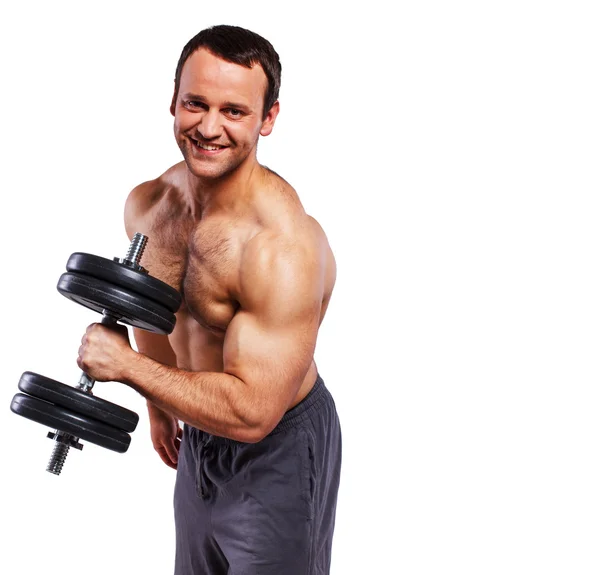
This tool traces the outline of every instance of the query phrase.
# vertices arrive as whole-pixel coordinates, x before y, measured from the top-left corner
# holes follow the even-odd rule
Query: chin
[[[233,172],[243,163],[243,159],[237,158],[237,161],[232,161],[232,158],[225,162],[217,162],[203,161],[193,157],[192,155],[184,152],[184,159],[188,169],[196,178],[215,180],[225,177]]]
[[[233,171],[230,166],[214,165],[208,165],[192,160],[186,159],[186,164],[190,172],[197,178],[217,180],[225,176]]]

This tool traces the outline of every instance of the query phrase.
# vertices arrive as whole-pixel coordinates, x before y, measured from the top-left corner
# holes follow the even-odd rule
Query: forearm
[[[192,372],[183,370],[157,362],[143,354],[135,353],[124,372],[121,381],[136,390],[149,401],[149,409],[154,405],[184,422],[212,434],[226,437],[245,442],[259,441],[265,434],[258,414],[258,405],[247,384],[233,375],[215,372]]]
[[[163,335],[159,335],[139,329],[134,328],[133,333],[136,344],[137,350],[147,356],[162,364],[170,366],[177,367],[177,361],[176,356],[168,340],[167,336]],[[163,411],[149,399],[147,399],[147,409],[151,417],[156,414],[160,415]],[[168,413],[165,415],[172,415]]]

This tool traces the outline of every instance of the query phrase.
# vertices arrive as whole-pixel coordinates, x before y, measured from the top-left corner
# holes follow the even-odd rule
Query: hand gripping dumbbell
[[[103,315],[101,323],[112,324],[119,322],[159,334],[171,334],[175,325],[175,314],[181,303],[181,295],[167,284],[151,276],[139,263],[148,240],[146,236],[136,232],[125,258],[112,260],[79,252],[72,254],[67,263],[67,271],[59,278],[57,289],[64,296]],[[130,433],[136,429],[139,418],[136,413],[93,395],[92,391],[95,381],[83,371],[76,388],[32,372],[26,371],[21,376],[18,387],[21,392],[16,394],[11,403],[11,410],[15,413],[57,430],[47,435],[56,442],[47,471],[59,476],[70,447],[82,450],[81,439],[120,453],[127,451],[131,440]]]

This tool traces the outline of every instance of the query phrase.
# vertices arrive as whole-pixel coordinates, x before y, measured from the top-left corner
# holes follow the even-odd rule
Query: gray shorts
[[[315,385],[303,401],[287,412],[274,430],[259,443],[250,444],[212,435],[185,424],[180,451],[174,497],[176,536],[175,575],[324,575],[329,573],[330,559],[341,464],[341,432],[334,401],[319,375]]]

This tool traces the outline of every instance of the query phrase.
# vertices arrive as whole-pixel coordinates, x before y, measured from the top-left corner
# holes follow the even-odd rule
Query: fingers
[[[178,450],[176,446],[176,441],[169,442],[163,443],[163,447],[165,450],[172,463],[176,465],[178,460]]]
[[[86,346],[88,342],[88,333],[91,327],[96,324],[91,324],[86,330],[84,334],[81,339],[81,344],[78,350],[78,357],[76,362],[79,368],[85,371],[83,363],[82,358],[84,354]]]
[[[85,371],[83,363],[83,357],[85,349],[85,344],[83,343],[78,350],[78,356],[76,361],[79,368]]]
[[[85,332],[81,340],[82,345],[85,345],[90,335],[93,330],[101,330],[104,328],[117,332],[127,334],[127,327],[117,324],[107,326],[100,323],[92,323],[87,327]]]
[[[178,459],[178,455],[180,440],[176,438],[171,441],[161,441],[153,446],[163,461],[168,465],[176,470]]]
[[[169,456],[164,448],[155,448],[155,449],[162,460],[166,465],[174,469],[177,469],[177,461],[173,462]]]
[[[81,341],[84,345],[88,336],[88,335],[94,327],[95,326],[99,324],[95,323],[92,323],[87,327],[85,332],[83,336],[82,335],[82,339]]]

